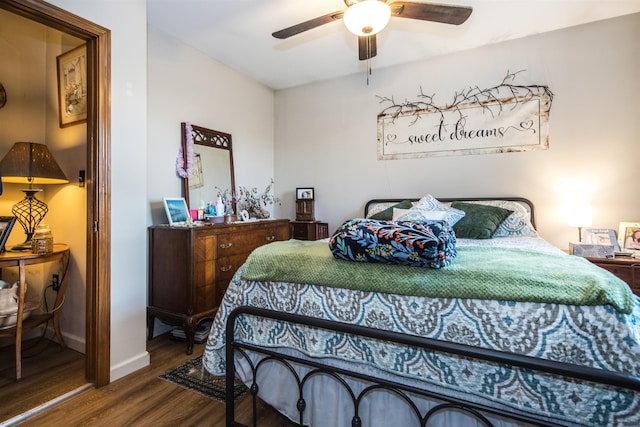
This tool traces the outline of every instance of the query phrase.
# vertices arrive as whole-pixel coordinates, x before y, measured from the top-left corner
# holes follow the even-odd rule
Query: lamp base
[[[24,229],[26,236],[26,241],[13,247],[11,251],[24,251],[31,250],[32,238],[37,227],[48,212],[48,208],[46,204],[35,197],[35,193],[43,190],[35,189],[30,188],[23,190],[26,197],[12,207],[12,213],[16,216],[17,220]]]
[[[31,251],[32,249],[32,241],[30,240],[25,241],[25,242],[15,245],[11,247],[10,252],[18,252]]]

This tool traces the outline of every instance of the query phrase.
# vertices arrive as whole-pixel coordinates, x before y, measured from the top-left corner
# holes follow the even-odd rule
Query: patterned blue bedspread
[[[630,315],[621,314],[610,306],[573,306],[558,304],[451,298],[431,298],[367,292],[337,288],[277,282],[241,281],[239,270],[232,280],[212,326],[204,356],[204,365],[213,375],[223,375],[224,369],[225,319],[236,306],[249,305],[444,340],[625,373],[640,377],[640,299],[636,298],[633,311]],[[401,377],[419,379],[427,383],[445,385],[454,392],[490,399],[530,413],[551,417],[561,422],[598,426],[611,425],[640,425],[640,394],[610,387],[540,375],[507,367],[368,340],[330,333],[300,326],[245,316],[240,318],[236,326],[236,336],[243,341],[266,347],[292,347],[309,356],[360,362]]]

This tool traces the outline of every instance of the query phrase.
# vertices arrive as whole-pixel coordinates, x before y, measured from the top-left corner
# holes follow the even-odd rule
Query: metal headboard
[[[519,203],[525,206],[530,213],[530,221],[535,230],[536,228],[533,203],[528,199],[521,197],[464,197],[462,198],[437,198],[440,202],[447,203],[457,201],[463,202],[484,201],[510,201]],[[373,206],[383,203],[398,203],[405,200],[414,201],[418,201],[419,198],[412,197],[408,198],[371,199],[365,204],[364,215],[366,217]]]

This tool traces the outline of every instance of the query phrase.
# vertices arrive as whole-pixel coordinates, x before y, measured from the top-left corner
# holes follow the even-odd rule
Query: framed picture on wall
[[[58,103],[60,127],[63,127],[86,121],[87,115],[87,83],[86,60],[86,45],[82,45],[72,50],[57,56]]]
[[[5,248],[6,242],[16,221],[16,216],[0,216],[0,253],[4,252]]]
[[[620,222],[619,226],[618,239],[619,244],[622,250],[629,250],[640,251],[640,222]]]
[[[314,200],[314,188],[306,187],[302,187],[304,188],[297,188],[296,191],[296,199],[299,200]]]

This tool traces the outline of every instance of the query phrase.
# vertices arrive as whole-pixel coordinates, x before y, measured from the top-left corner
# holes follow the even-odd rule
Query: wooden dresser
[[[233,275],[255,248],[274,241],[289,239],[289,220],[283,219],[193,227],[171,227],[167,225],[153,226],[149,228],[149,284],[147,316],[148,339],[153,337],[154,321],[156,317],[171,325],[181,326],[184,330],[187,340],[187,354],[192,354],[195,332],[201,320],[213,318]]]
[[[591,262],[609,271],[627,283],[635,294],[640,296],[640,259],[636,259],[627,257],[617,257],[613,258],[586,258]]]

